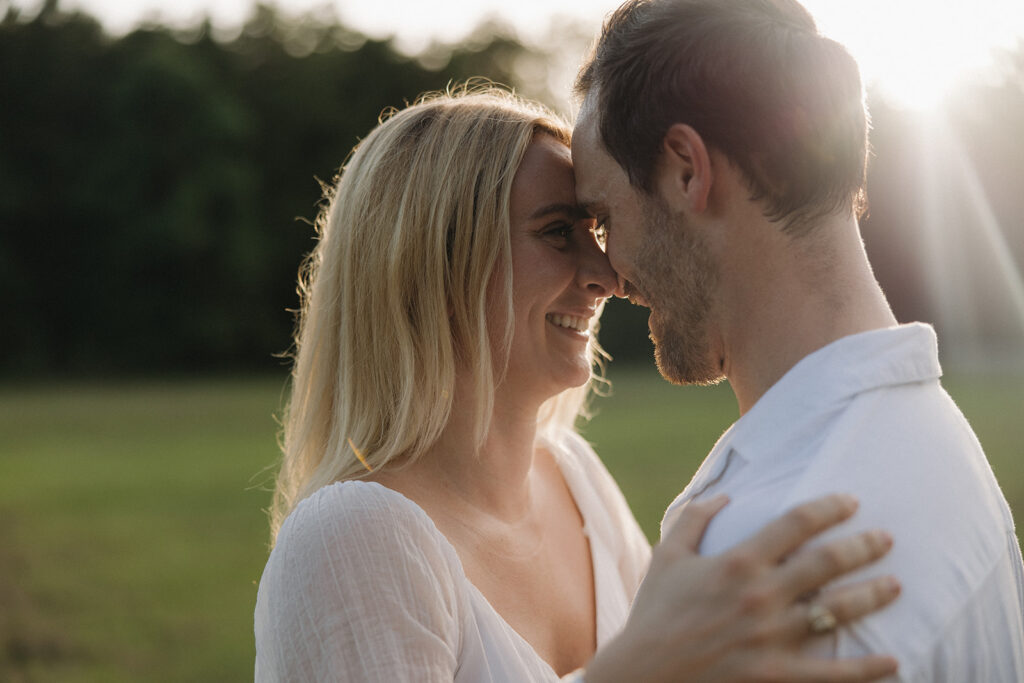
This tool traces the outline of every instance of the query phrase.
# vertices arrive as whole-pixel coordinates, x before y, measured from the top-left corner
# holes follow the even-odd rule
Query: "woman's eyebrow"
[[[553,214],[566,214],[578,220],[592,217],[589,213],[576,204],[572,204],[560,202],[547,205],[539,208],[530,215],[530,219],[534,219]]]

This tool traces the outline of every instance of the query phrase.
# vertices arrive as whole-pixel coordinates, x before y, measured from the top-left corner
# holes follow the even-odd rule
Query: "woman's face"
[[[507,373],[501,390],[518,389],[545,399],[567,388],[581,385],[589,379],[591,370],[586,351],[589,338],[588,328],[600,304],[617,288],[617,277],[594,234],[595,221],[583,215],[576,203],[574,180],[569,149],[550,135],[538,134],[528,149],[513,181],[510,200],[510,237],[512,272],[514,329]]]

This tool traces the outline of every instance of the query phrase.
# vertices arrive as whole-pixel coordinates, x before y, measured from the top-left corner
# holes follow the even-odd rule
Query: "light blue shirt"
[[[830,492],[852,493],[861,502],[857,516],[815,543],[871,528],[884,528],[894,536],[894,548],[882,561],[847,578],[843,582],[889,573],[899,577],[904,590],[894,605],[810,644],[812,652],[841,657],[888,652],[900,660],[899,681],[1013,683],[1024,682],[1024,569],[1011,514],[981,448],[966,420],[938,381],[941,375],[934,332],[928,325],[912,324],[845,337],[803,358],[722,436],[683,493],[669,506],[662,523],[663,535],[689,500],[727,492],[732,501],[709,525],[700,552],[716,555],[750,536],[767,522],[800,503]]]

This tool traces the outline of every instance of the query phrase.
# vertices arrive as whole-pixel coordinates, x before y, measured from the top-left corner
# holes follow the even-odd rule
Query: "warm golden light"
[[[820,30],[847,46],[859,62],[866,82],[877,87],[880,93],[894,104],[907,108],[926,110],[939,103],[959,81],[973,77],[991,65],[996,49],[1013,47],[1024,34],[1024,4],[1018,0],[980,0],[976,2],[935,2],[928,0],[859,0],[855,2],[838,2],[834,0],[805,0],[805,5],[817,17]]]
[[[927,110],[940,101],[958,81],[969,77],[991,64],[994,49],[1014,47],[1024,34],[1024,2],[1020,0],[802,0],[817,20],[822,32],[845,44],[860,62],[866,83],[876,85],[884,96],[898,106]],[[412,53],[429,45],[432,40],[456,41],[487,17],[497,17],[513,25],[526,43],[543,40],[552,25],[556,30],[570,21],[579,22],[596,33],[603,16],[616,6],[619,0],[446,0],[442,3],[426,3],[421,0],[377,0],[373,2],[340,0],[270,0],[287,13],[333,11],[352,27],[376,36],[395,35],[401,48]],[[219,25],[242,22],[253,6],[253,0],[139,0],[129,3],[118,0],[63,0],[64,7],[80,7],[96,14],[115,33],[127,31],[137,21],[147,18],[179,23],[195,22],[206,13]],[[12,0],[12,5],[30,8],[39,5],[41,0]]]

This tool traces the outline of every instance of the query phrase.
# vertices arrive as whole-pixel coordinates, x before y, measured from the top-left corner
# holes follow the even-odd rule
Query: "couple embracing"
[[[925,324],[897,325],[864,253],[857,222],[864,204],[868,125],[858,67],[843,47],[819,34],[809,13],[794,0],[630,0],[611,15],[576,85],[583,104],[574,129],[546,110],[493,87],[428,96],[386,119],[359,144],[340,175],[318,222],[319,241],[299,281],[303,300],[272,522],[274,546],[260,584],[255,617],[257,680],[446,681],[929,681],[1005,683],[1024,681],[1024,572],[1009,510],[970,427],[940,385],[935,335]],[[663,519],[661,543],[651,552],[615,482],[576,430],[599,352],[595,335],[603,301],[617,294],[647,307],[658,366],[665,379],[682,384],[730,381],[741,412]]]

